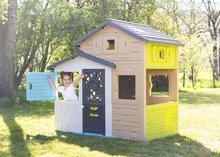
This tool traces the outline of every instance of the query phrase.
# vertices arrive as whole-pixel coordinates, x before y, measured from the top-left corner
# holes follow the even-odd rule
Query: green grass
[[[189,157],[220,156],[220,89],[203,89],[199,90],[182,90],[180,94],[180,106],[179,110],[180,120],[180,135],[176,135],[171,137],[155,140],[147,143],[143,142],[128,140],[104,138],[78,135],[69,133],[54,132],[54,117],[53,102],[36,102],[20,105],[10,105],[11,102],[0,101],[0,156],[3,157],[16,156],[14,157],[37,156],[53,157],[68,156],[72,157],[87,156],[101,157],[106,156],[138,156],[142,157],[147,156],[158,157]]]
[[[181,92],[180,97],[180,105],[180,134],[184,135],[203,144],[204,146],[212,151],[220,152],[220,89],[213,89],[209,88],[211,89],[190,90],[186,90]]]

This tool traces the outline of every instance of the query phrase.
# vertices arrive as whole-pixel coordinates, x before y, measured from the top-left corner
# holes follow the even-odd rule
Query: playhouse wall
[[[147,43],[145,44],[146,46],[146,68],[149,69],[177,69],[177,47],[172,45],[158,44]]]
[[[146,45],[145,43],[146,49],[146,83],[147,87],[146,92],[147,99],[146,114],[146,139],[147,141],[168,136],[173,135],[178,133],[178,70],[177,47],[171,45],[159,44],[147,43]],[[168,85],[169,83],[169,94],[166,96],[151,96],[151,90],[152,86],[151,75],[168,75],[169,80]]]
[[[105,119],[105,135],[108,136],[112,136],[112,95],[111,91],[112,87],[111,81],[112,83],[112,75],[111,68],[90,60],[88,60],[82,57],[77,57],[76,59],[70,60],[59,65],[54,69],[54,71],[59,72],[64,71],[77,72],[81,73],[83,68],[84,69],[105,69]],[[62,116],[66,119],[67,119],[65,115],[66,114],[71,115],[69,118],[70,121],[76,118],[74,115],[75,115],[75,111],[72,110],[74,106],[70,107],[70,105],[72,104],[68,102],[66,106],[59,105],[66,102],[64,101],[59,101],[59,104],[56,102],[57,105],[54,106],[59,107],[59,111],[58,109],[56,113],[55,111],[55,117],[56,123],[59,121],[59,125],[58,123],[57,126],[61,125],[60,123],[66,123],[61,126],[64,126],[69,125],[69,120],[68,122],[58,120],[57,116]],[[79,99],[77,105],[78,103],[79,108],[77,108],[77,112],[79,119],[77,123],[79,127],[76,131],[69,130],[69,132],[78,132],[78,130],[81,134],[83,129],[82,126],[82,110],[83,106],[82,101],[82,81],[80,81],[79,86]],[[60,108],[63,108],[62,111]],[[66,113],[67,112],[71,112],[70,113]],[[79,122],[81,125],[78,124]],[[69,107],[65,107],[67,106],[69,106]],[[70,108],[70,110],[67,109]],[[66,112],[65,113],[61,113],[64,112]],[[63,129],[63,128],[64,127],[60,128]]]
[[[56,100],[55,103],[55,130],[66,132],[82,132],[82,111],[81,113],[82,108],[80,102],[78,101],[70,101]]]
[[[96,56],[110,61],[116,64],[116,69],[112,69],[112,134],[114,137],[127,138],[132,139],[145,140],[145,118],[146,96],[146,79],[145,50],[145,43],[115,28],[109,25],[107,25],[102,29],[95,34],[84,41],[80,44],[80,49],[88,53],[92,54]],[[118,99],[118,75],[135,75],[136,87],[136,96],[135,100]],[[116,40],[115,41],[115,50],[107,50],[106,47],[107,41],[112,39]]]
[[[152,105],[147,106],[146,109],[146,139],[147,141],[151,140],[168,136],[178,134],[178,103],[176,102],[169,102],[165,103]]]

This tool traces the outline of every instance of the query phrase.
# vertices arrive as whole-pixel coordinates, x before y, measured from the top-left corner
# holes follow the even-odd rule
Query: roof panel
[[[81,42],[85,40],[89,37],[94,34],[98,31],[104,26],[108,24],[121,30],[142,41],[147,42],[165,43],[180,46],[184,46],[182,43],[165,34],[166,33],[162,33],[151,27],[150,26],[141,24],[135,23],[119,20],[111,19],[107,19],[106,21],[101,24],[96,28],[89,33],[84,36],[77,41],[76,42],[77,45],[80,45]]]
[[[80,50],[80,51],[75,52],[74,54],[65,58],[64,59],[57,62],[53,64],[48,66],[47,69],[51,70],[55,68],[57,66],[65,62],[75,58],[79,56],[83,57],[84,58],[88,59],[101,64],[104,65],[108,66],[112,68],[115,68],[116,66],[115,64],[111,62],[104,59],[99,58],[90,54],[84,52]]]

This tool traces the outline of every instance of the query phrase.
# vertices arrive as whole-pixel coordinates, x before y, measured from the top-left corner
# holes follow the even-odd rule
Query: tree
[[[190,72],[190,76],[192,87],[194,88],[197,82],[198,72],[202,69],[210,55],[209,52],[206,47],[202,42],[200,38],[199,38],[195,35],[193,35],[189,37],[184,36],[183,35],[181,40],[185,43],[185,46],[182,48],[180,48],[180,52],[179,56],[180,60],[179,59],[180,65],[180,69],[181,67],[183,71],[188,71]]]
[[[208,31],[210,34],[210,38],[211,36],[212,43],[214,43],[213,48],[212,60],[210,60],[211,68],[212,66],[213,80],[213,87],[217,87],[216,86],[215,80],[218,80],[218,76],[220,71],[220,64],[218,68],[218,65],[220,61],[220,56],[218,59],[218,39],[220,36],[220,10],[218,10],[214,1],[214,0],[204,0],[202,1],[206,9],[206,11],[205,13],[207,17]],[[219,48],[219,57],[220,55],[220,46]]]
[[[15,45],[16,39],[15,41],[16,33],[16,19],[17,1],[15,0],[8,0],[8,8],[7,19],[6,23],[3,23],[3,21],[0,21],[0,28],[1,42],[0,47],[1,45],[0,62],[0,79],[1,77],[0,84],[0,96],[12,96],[14,87],[14,76],[15,66],[14,61],[15,49]]]
[[[18,88],[24,76],[27,71],[45,71],[47,64],[61,59],[73,53],[77,48],[73,46],[73,42],[77,39],[91,30],[94,26],[93,13],[91,16],[86,9],[77,8],[75,4],[68,3],[65,1],[52,0],[50,1],[44,1],[47,3],[43,3],[39,0],[25,0],[20,3],[18,10],[17,34],[16,53],[16,66],[15,87]]]
[[[41,0],[24,0],[19,3],[18,14],[17,34],[16,53],[16,61],[17,69],[16,67],[15,86],[18,87],[21,83],[22,79],[27,71],[45,71],[47,64],[57,61],[75,52],[78,48],[74,46],[74,41],[86,34],[103,21],[110,17],[120,19],[127,18],[131,21],[140,19],[144,16],[152,13],[151,9],[153,5],[154,0],[149,1],[145,0],[138,1],[134,0],[129,1],[97,0],[68,1],[62,0],[52,0],[42,3]],[[121,9],[122,4],[126,6],[123,11]]]

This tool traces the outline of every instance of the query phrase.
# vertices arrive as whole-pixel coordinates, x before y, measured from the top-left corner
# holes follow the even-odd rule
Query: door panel
[[[103,69],[84,69],[83,72],[86,76],[83,80],[83,128],[83,132],[85,132],[101,134],[105,135],[105,70]]]

